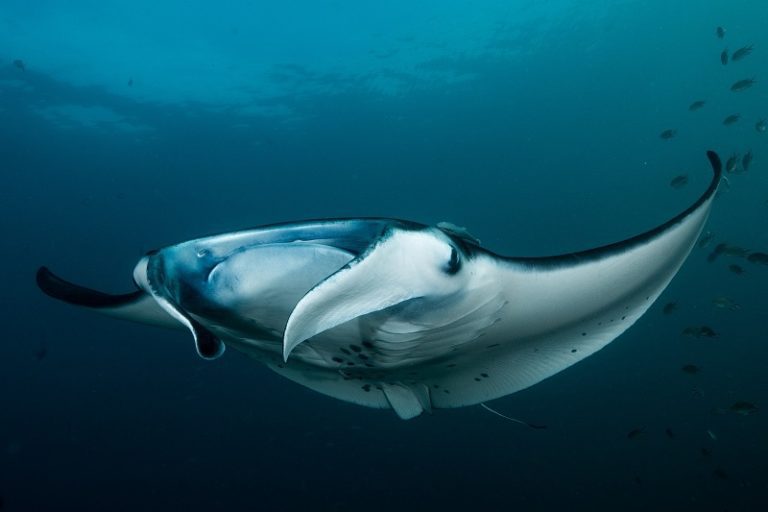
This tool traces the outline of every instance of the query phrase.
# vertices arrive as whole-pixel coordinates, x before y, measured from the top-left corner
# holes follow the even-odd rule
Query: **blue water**
[[[768,3],[761,1],[577,1],[275,2],[124,2],[3,0],[0,6],[0,253],[2,268],[0,367],[0,510],[422,510],[760,510],[768,504],[768,407],[765,341],[768,268],[726,254],[709,263],[706,256],[720,242],[768,253],[768,134],[755,130],[757,120],[768,117]],[[710,173],[704,153],[711,148],[725,157],[751,149],[755,157],[749,172],[729,174],[706,228],[715,236],[708,248],[697,248],[657,304],[630,330],[599,353],[534,387],[490,404],[503,413],[549,426],[547,430],[528,430],[475,407],[442,411],[403,422],[391,411],[367,409],[330,399],[279,377],[232,350],[213,363],[198,359],[188,335],[112,320],[50,300],[35,288],[34,271],[43,263],[67,278],[110,292],[130,291],[132,266],[146,250],[200,236],[275,222],[321,217],[380,216],[463,225],[495,252],[512,255],[558,254],[620,240],[661,223],[686,207],[705,189]],[[723,67],[719,54],[753,43],[753,55]],[[719,334],[711,340],[680,335],[689,325],[708,325]],[[728,410],[737,401],[751,401],[759,410],[746,416]],[[734,93],[729,85],[743,78],[757,78],[754,88]],[[711,300],[725,295],[740,308],[716,309]],[[670,187],[671,178],[685,173],[690,181],[680,189]],[[694,376],[680,371],[689,362],[703,369]],[[722,119],[739,112],[740,122],[724,127]],[[679,309],[666,316],[661,307],[674,300]],[[702,98],[707,104],[693,113],[687,105]],[[658,137],[666,129],[678,130],[671,141]],[[723,40],[714,35],[717,25],[728,29]]]

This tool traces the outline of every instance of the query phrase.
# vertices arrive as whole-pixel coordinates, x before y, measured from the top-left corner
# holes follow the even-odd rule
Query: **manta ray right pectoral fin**
[[[448,372],[436,365],[421,370],[429,373],[430,384],[450,393],[435,393],[432,397],[435,407],[454,407],[478,404],[523,390],[567,368],[600,350],[624,332],[642,316],[660,295],[677,272],[694,246],[707,218],[722,175],[722,167],[716,153],[708,152],[713,174],[708,188],[685,210],[653,228],[622,241],[583,251],[548,257],[505,258],[497,263],[499,281],[503,284],[508,301],[495,332],[488,333],[481,341],[485,349],[469,355],[457,354],[452,357],[453,368]]]
[[[216,358],[224,352],[224,344],[197,321],[180,311],[163,297],[151,295],[141,290],[125,294],[115,295],[97,291],[69,282],[55,275],[47,267],[39,267],[36,276],[37,284],[46,295],[67,303],[91,309],[110,316],[147,324],[175,328],[186,326],[193,335],[198,353],[202,357],[206,359]]]
[[[88,308],[113,317],[154,325],[166,327],[180,327],[179,323],[160,306],[152,296],[140,290],[125,294],[115,295],[96,291],[67,281],[57,276],[45,267],[39,267],[36,276],[36,280],[39,287],[46,295],[61,301],[78,306]]]

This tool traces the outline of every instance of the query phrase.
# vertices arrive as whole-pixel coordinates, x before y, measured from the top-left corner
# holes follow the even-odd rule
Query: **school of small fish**
[[[768,248],[757,250],[732,243],[716,236],[712,231],[704,231],[696,244],[699,250],[706,250],[706,261],[719,267],[731,275],[733,280],[742,280],[755,274],[768,271],[760,268],[768,265]],[[692,347],[732,342],[726,334],[721,333],[716,322],[731,315],[739,315],[743,306],[731,296],[721,295],[710,298],[713,326],[701,323],[680,326],[679,337]],[[735,94],[747,94],[760,83],[747,73],[742,74],[745,61],[749,62],[755,48],[753,44],[745,44],[732,51],[727,48],[721,49],[720,58],[721,65],[739,72],[739,76],[732,77],[727,83],[730,91]],[[768,131],[768,117],[763,111],[762,116],[750,122],[751,112],[733,112],[720,112],[721,126],[744,131],[753,127],[759,138]],[[736,149],[723,159],[726,176],[744,174],[753,169],[754,154],[751,149]],[[711,411],[715,414],[736,417],[748,417],[759,413],[759,408],[754,402],[739,399],[730,405],[721,404]],[[699,448],[700,455],[706,459],[713,457],[714,447],[719,438],[713,429],[702,425],[698,440],[705,445]],[[661,314],[675,318],[683,318],[694,312],[675,301],[668,301],[661,308]],[[689,386],[692,379],[698,383],[703,369],[698,363],[685,361],[678,368],[686,377]],[[628,431],[625,438],[639,443],[652,432],[644,426],[638,426]],[[688,106],[688,111],[694,113],[703,109],[710,110],[713,106],[705,98],[693,100]],[[669,186],[674,189],[683,188],[688,182],[688,174],[679,174],[669,180]],[[732,477],[721,465],[714,465],[711,475],[716,479],[727,480]],[[661,131],[659,137],[667,142],[678,136],[678,127],[669,127]],[[658,435],[665,436],[670,441],[675,441],[679,436],[677,428],[667,427],[664,431],[658,430]],[[718,26],[714,32],[719,40],[726,40],[726,29]],[[698,399],[706,397],[700,386],[695,386],[691,394]],[[731,185],[727,176],[722,179],[729,189]]]
[[[743,44],[733,51],[726,47],[720,52],[720,61],[723,66],[728,66],[728,68],[741,69],[742,63],[752,55],[755,48],[753,44]],[[747,150],[743,155],[739,152],[733,152],[726,162],[725,169],[728,174],[749,172],[753,157],[752,150]],[[740,93],[752,89],[759,81],[753,76],[740,75],[743,77],[732,81],[729,89],[734,93]],[[722,126],[735,126],[746,118],[740,113],[729,113],[722,118]],[[768,120],[762,117],[754,121],[754,130],[760,134],[768,132]],[[709,104],[706,99],[696,99],[689,104],[688,108],[689,112],[697,112]],[[665,128],[658,136],[663,140],[670,140],[678,136],[678,128]],[[727,32],[724,27],[718,26],[714,32],[719,40],[725,40]],[[678,176],[669,183],[672,188],[680,188],[686,184]]]

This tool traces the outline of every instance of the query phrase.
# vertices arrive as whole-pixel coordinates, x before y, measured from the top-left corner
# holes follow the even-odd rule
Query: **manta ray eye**
[[[460,270],[461,266],[461,261],[458,250],[454,247],[451,247],[451,253],[450,258],[447,265],[445,269],[446,273],[451,275],[455,274]]]

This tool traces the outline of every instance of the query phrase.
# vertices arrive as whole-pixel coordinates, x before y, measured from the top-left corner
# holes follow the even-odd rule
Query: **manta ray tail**
[[[530,423],[514,418],[507,416],[491,408],[484,403],[480,403],[479,405],[489,412],[507,420],[513,422],[524,425],[530,428],[535,429],[546,429],[547,427],[546,425],[534,424]]]

